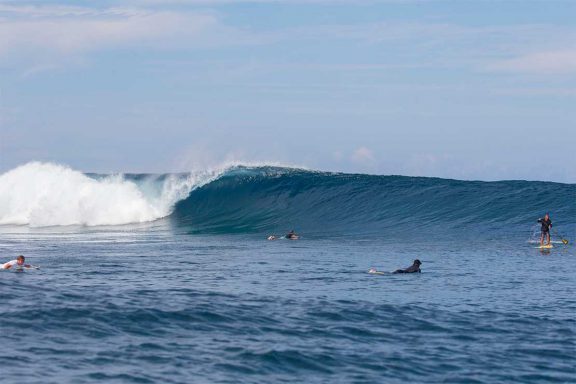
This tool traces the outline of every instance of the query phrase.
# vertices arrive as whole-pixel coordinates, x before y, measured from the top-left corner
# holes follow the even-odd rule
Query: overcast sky
[[[520,179],[576,182],[576,1],[556,1],[294,0],[202,0],[0,1],[0,173],[32,160],[59,162],[87,172],[158,172],[185,171],[231,161],[283,163],[337,171],[448,177],[462,179]]]

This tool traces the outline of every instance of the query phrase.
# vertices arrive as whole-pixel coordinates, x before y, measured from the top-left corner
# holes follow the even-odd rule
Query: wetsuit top
[[[552,223],[550,219],[546,219],[548,220],[541,218],[543,219],[539,219],[538,222],[541,223],[541,231],[544,232],[549,232],[549,230],[552,225]]]
[[[394,273],[420,273],[421,271],[418,265],[415,264],[405,269],[400,269],[395,271]]]
[[[16,260],[12,260],[7,262],[2,265],[2,269],[7,269],[11,267],[18,266],[18,261]]]
[[[412,273],[416,272],[420,273],[421,272],[419,267],[420,266],[415,264],[410,267],[405,269],[405,273]]]

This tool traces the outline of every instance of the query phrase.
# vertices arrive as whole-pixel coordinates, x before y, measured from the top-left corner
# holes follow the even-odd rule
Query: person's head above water
[[[549,219],[549,213],[547,212],[544,217],[546,220]]]
[[[25,257],[23,255],[19,255],[16,260],[17,260],[18,264],[19,265],[20,265],[24,264],[25,260]]]
[[[299,238],[299,236],[294,232],[296,231],[292,230],[285,236],[285,238],[295,240]]]

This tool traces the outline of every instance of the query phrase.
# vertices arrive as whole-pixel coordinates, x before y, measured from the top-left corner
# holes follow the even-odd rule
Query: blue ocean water
[[[346,175],[270,167],[233,167],[191,184],[189,175],[125,175],[115,181],[106,176],[56,173],[65,189],[54,192],[54,181],[47,182],[29,193],[8,194],[1,186],[30,174],[21,170],[0,176],[0,254],[5,262],[20,253],[42,269],[22,272],[0,271],[0,381],[4,383],[194,383],[383,383],[567,383],[576,382],[576,309],[574,264],[576,232],[576,184],[513,181],[489,183],[395,176]],[[555,229],[553,250],[536,250],[537,217],[550,210]],[[386,272],[410,265],[415,257],[423,261],[421,275],[368,275],[371,266]],[[291,228],[302,234],[301,240],[266,241],[268,234],[283,234]],[[34,166],[36,184],[49,179],[56,169]],[[162,213],[160,200],[171,206],[165,217],[149,220],[142,210]],[[188,188],[173,195],[175,180],[187,180]],[[145,218],[132,223],[111,224],[134,218]],[[571,242],[562,244],[556,230]],[[152,208],[141,204],[138,196],[151,203]],[[142,192],[135,196],[126,184]]]

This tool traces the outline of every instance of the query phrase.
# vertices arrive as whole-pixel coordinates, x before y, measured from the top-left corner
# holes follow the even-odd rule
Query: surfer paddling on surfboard
[[[403,273],[421,273],[420,266],[422,263],[419,259],[415,259],[417,260],[414,260],[413,265],[407,268],[403,269],[399,269],[393,272],[394,274]]]
[[[544,246],[544,240],[546,237],[547,241],[546,245],[550,246],[550,228],[552,228],[552,222],[550,218],[548,213],[546,213],[544,217],[545,218],[542,218],[538,219],[538,223],[541,223],[541,231],[540,246]]]
[[[2,269],[8,269],[13,268],[13,267],[17,269],[26,268],[30,269],[31,268],[38,268],[29,264],[25,264],[25,258],[23,255],[19,255],[15,260],[12,260],[7,262],[2,265]]]
[[[414,260],[413,265],[407,268],[403,269],[399,269],[389,273],[395,274],[406,273],[421,273],[420,266],[422,263],[419,259],[415,259],[417,260]],[[376,274],[383,275],[387,273],[385,272],[377,271],[374,267],[369,269],[368,273],[372,274]]]
[[[296,234],[294,230],[291,230],[288,234],[283,237],[283,238],[291,240],[297,240],[299,239],[299,235]],[[278,237],[274,235],[271,235],[266,239],[271,241],[273,240],[277,240],[278,238]],[[281,236],[280,238],[282,238]]]

